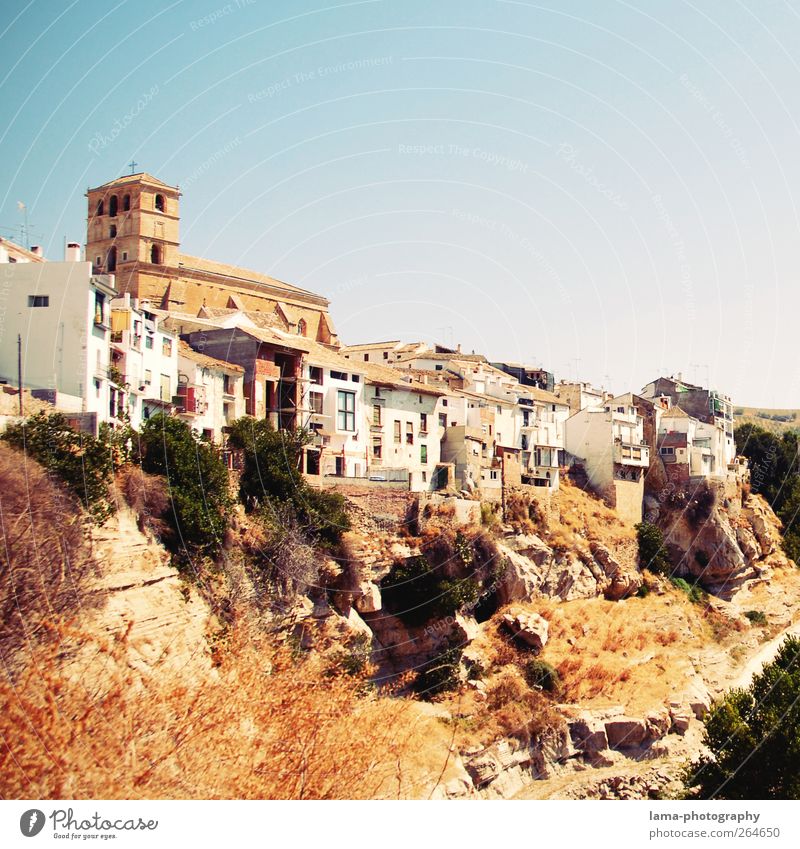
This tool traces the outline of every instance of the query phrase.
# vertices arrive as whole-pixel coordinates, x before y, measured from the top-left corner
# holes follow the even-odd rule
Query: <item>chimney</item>
[[[79,243],[69,242],[65,249],[64,260],[67,262],[79,262],[81,259],[81,248]]]
[[[37,245],[33,245],[30,249],[31,253],[38,257],[43,257],[43,251],[41,246]]]

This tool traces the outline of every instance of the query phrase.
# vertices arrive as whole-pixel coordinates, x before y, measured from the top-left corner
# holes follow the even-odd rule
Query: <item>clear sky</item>
[[[0,234],[19,240],[25,202],[31,241],[59,259],[65,238],[85,240],[85,189],[128,172],[128,162],[182,189],[182,251],[257,269],[328,296],[342,341],[349,343],[396,338],[457,343],[490,357],[541,363],[559,378],[579,376],[618,391],[636,390],[659,374],[673,373],[726,390],[738,404],[800,408],[798,252],[800,225],[795,193],[800,177],[800,8],[785,1],[554,0],[540,4],[526,0],[368,0],[338,4],[324,0],[200,2],[4,0],[0,40],[0,164]]]

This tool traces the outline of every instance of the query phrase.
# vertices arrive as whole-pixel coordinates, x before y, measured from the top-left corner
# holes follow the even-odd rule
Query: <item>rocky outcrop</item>
[[[597,542],[590,542],[590,550],[596,562],[602,567],[604,574],[608,581],[602,590],[606,599],[615,601],[625,598],[636,593],[644,583],[640,572],[624,568],[606,547]]]
[[[515,638],[515,639],[536,651],[540,651],[548,641],[548,621],[536,613],[520,612],[511,612],[502,615],[502,621],[505,626]]]

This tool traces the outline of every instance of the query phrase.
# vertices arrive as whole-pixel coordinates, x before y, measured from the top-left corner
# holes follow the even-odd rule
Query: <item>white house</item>
[[[127,415],[130,426],[138,430],[143,422],[158,412],[171,412],[178,385],[178,339],[175,333],[165,329],[156,315],[149,310],[147,303],[138,304],[127,294],[111,303],[110,403],[112,418],[116,424]]]
[[[377,364],[365,363],[366,377],[364,408],[369,436],[369,477],[373,479],[392,480],[407,480],[412,491],[422,491],[439,487],[437,474],[441,455],[441,441],[446,425],[447,403],[442,389],[405,378],[401,372]]]
[[[545,486],[555,491],[560,486],[560,466],[564,464],[565,436],[565,423],[570,414],[569,407],[563,400],[553,394],[535,387],[523,387],[524,393],[519,397],[518,412],[521,420],[520,424],[521,472],[523,481],[538,486]]]
[[[17,382],[18,336],[21,340],[22,380],[26,387],[48,393],[58,408],[73,412],[93,414],[95,424],[112,418],[109,370],[110,303],[116,294],[113,275],[97,275],[92,273],[91,263],[76,261],[58,262],[12,262],[0,264],[3,296],[3,331],[0,335],[0,380],[13,384]]]
[[[219,444],[223,443],[223,430],[238,418],[244,415],[244,368],[193,350],[186,342],[180,341],[178,345],[177,395],[173,398],[176,414],[209,441]]]
[[[641,521],[644,487],[644,471],[649,465],[649,448],[644,439],[643,419],[633,405],[622,407],[623,412],[612,402],[604,407],[590,407],[576,413],[565,421],[565,450],[584,468],[589,486],[614,506],[621,517],[633,522]]]
[[[661,413],[657,441],[659,454],[665,466],[668,478],[674,482],[688,482],[691,477],[725,477],[728,469],[725,434],[723,430],[713,424],[700,421],[691,416],[679,407],[673,407]]]

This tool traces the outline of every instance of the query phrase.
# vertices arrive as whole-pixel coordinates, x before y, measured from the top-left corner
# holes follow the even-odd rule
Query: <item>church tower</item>
[[[87,191],[88,205],[86,255],[97,273],[114,273],[117,278],[117,290],[122,294],[129,292],[136,297],[148,297],[150,293],[140,291],[140,276],[162,276],[167,268],[177,268],[179,264],[179,211],[180,193],[177,187],[170,186],[146,173],[138,173],[122,177]]]

